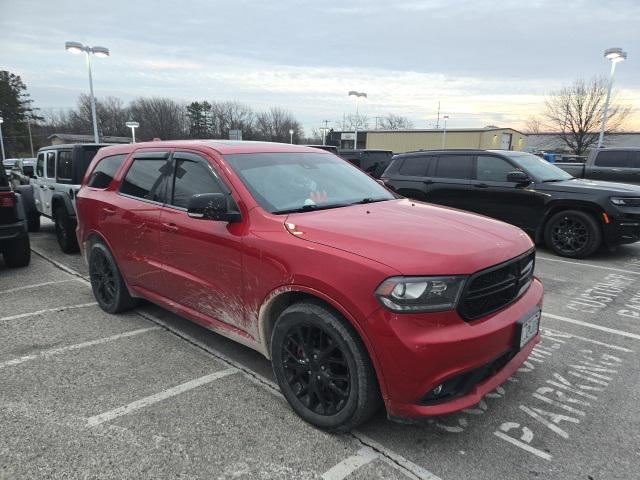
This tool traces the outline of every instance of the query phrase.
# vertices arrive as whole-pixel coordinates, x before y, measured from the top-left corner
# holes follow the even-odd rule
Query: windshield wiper
[[[349,205],[364,204],[373,203],[378,202],[390,200],[392,199],[387,198],[379,198],[375,199],[370,197],[367,197],[355,202],[353,202]]]
[[[350,204],[335,204],[321,205],[311,204],[309,205],[304,205],[300,207],[294,208],[289,209],[277,210],[271,213],[277,214],[298,213],[312,211],[328,209],[344,207]]]

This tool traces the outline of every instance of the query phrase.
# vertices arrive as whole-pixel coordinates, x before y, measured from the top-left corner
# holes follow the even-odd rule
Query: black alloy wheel
[[[100,307],[105,311],[109,313],[118,313],[133,308],[138,301],[130,295],[127,287],[121,275],[114,258],[108,248],[102,242],[95,242],[90,246],[89,253],[89,272],[92,289],[95,297]]]
[[[107,305],[113,304],[117,294],[116,273],[103,251],[97,251],[92,254],[91,259],[90,272],[91,283],[94,288],[95,295],[98,301]]]
[[[582,258],[591,254],[600,247],[602,240],[602,233],[600,227],[596,222],[594,217],[585,212],[569,210],[555,214],[548,222],[545,228],[545,241],[548,247],[559,255],[572,258]]]
[[[79,247],[75,233],[76,223],[72,218],[70,218],[64,206],[59,206],[55,211],[55,215],[54,219],[55,223],[55,230],[59,245],[64,253],[75,253],[79,251]]]
[[[336,311],[318,300],[311,299],[288,306],[278,317],[271,336],[271,354],[274,373],[283,394],[293,409],[302,419],[319,428],[334,432],[346,432],[367,420],[380,408],[381,398],[376,375],[367,351],[360,337],[352,325]]]
[[[282,349],[283,366],[288,384],[298,400],[310,410],[319,415],[334,415],[343,409],[349,396],[351,385],[351,375],[345,355],[336,341],[328,332],[316,326],[308,324],[301,324],[295,326],[288,331]]]

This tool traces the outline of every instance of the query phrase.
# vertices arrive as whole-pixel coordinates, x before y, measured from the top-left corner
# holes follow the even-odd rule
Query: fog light
[[[435,395],[439,395],[442,391],[443,387],[442,383],[432,390],[432,394]]]

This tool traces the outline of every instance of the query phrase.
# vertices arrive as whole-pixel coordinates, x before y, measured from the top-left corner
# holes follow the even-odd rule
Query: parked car
[[[640,148],[607,148],[605,149],[595,149],[591,151],[585,162],[562,163],[558,163],[558,167],[577,178],[611,181],[640,185]]]
[[[3,170],[5,171],[5,175],[8,177],[12,168],[13,168],[15,164],[18,159],[14,158],[3,159]]]
[[[375,178],[379,178],[388,166],[390,163],[393,156],[393,152],[386,150],[358,149],[359,150],[347,149],[339,149],[338,155],[351,163]]]
[[[36,163],[34,180],[28,185],[15,188],[24,195],[30,231],[37,231],[40,227],[40,215],[54,220],[57,239],[62,251],[66,253],[74,253],[79,249],[75,233],[77,224],[75,206],[75,196],[88,166],[98,150],[107,144],[66,144],[43,147],[38,151]]]
[[[538,243],[543,242],[558,255],[577,258],[589,256],[602,245],[613,246],[640,240],[640,187],[617,183],[588,181],[575,178],[563,170],[532,154],[521,152],[498,150],[444,150],[440,151],[424,151],[397,155],[381,178],[385,184],[397,193],[410,198],[475,212],[507,222],[522,228]]]
[[[30,183],[30,179],[34,177],[36,160],[35,158],[18,158],[9,173],[9,179],[14,188],[15,188],[21,185],[27,185]]]
[[[365,421],[377,410],[383,398],[390,418],[411,419],[452,412],[472,406],[516,371],[539,340],[538,328],[543,287],[533,275],[534,257],[533,243],[521,230],[507,224],[476,215],[402,199],[347,162],[327,152],[290,144],[216,141],[165,141],[108,147],[100,150],[91,164],[77,197],[79,225],[77,235],[89,269],[93,292],[101,308],[113,314],[133,307],[137,298],[145,298],[254,349],[271,359],[280,388],[294,410],[309,423],[326,430],[345,431]]]
[[[327,151],[336,154],[338,154],[338,149],[336,146],[330,145],[304,145],[307,147],[315,148]]]
[[[30,244],[28,235],[26,218],[22,196],[14,192],[11,188],[4,167],[0,171],[0,252],[3,256],[5,265],[9,267],[22,267],[27,266],[30,262]]]

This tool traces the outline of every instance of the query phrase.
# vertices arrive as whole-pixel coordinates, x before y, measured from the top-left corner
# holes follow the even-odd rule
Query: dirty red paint
[[[269,357],[269,306],[281,296],[293,291],[310,294],[326,302],[343,314],[361,336],[374,363],[389,416],[409,418],[446,413],[469,407],[516,371],[539,340],[539,335],[494,375],[480,382],[466,395],[447,402],[427,406],[417,405],[424,394],[446,379],[490,362],[513,346],[517,321],[542,303],[543,288],[537,278],[517,301],[498,311],[468,323],[455,312],[396,314],[382,307],[373,292],[387,278],[400,275],[468,275],[516,257],[534,247],[531,241],[520,229],[484,217],[402,199],[336,209],[281,215],[272,214],[262,209],[224,158],[226,154],[268,152],[304,152],[331,156],[328,152],[293,145],[247,142],[200,141],[167,141],[114,146],[101,149],[89,168],[77,200],[79,223],[77,235],[83,250],[92,236],[100,236],[111,250],[132,294],[149,300],[253,348]],[[237,224],[189,218],[184,210],[119,194],[120,184],[135,155],[127,157],[105,190],[85,186],[96,164],[107,155],[173,151],[198,153],[211,164],[228,187],[243,217]],[[168,232],[162,225],[172,224],[176,230]]]

